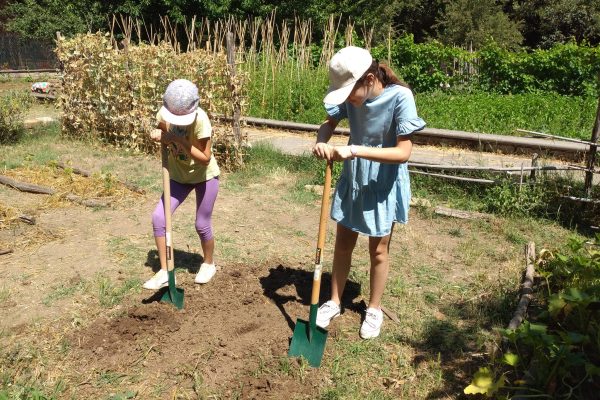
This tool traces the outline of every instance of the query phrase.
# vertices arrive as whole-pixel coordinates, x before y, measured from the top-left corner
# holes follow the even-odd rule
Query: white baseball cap
[[[190,125],[196,120],[196,111],[198,107],[199,99],[198,89],[196,85],[190,81],[185,79],[178,79],[171,82],[167,87],[163,96],[163,104],[160,113],[164,120],[170,124],[182,126]]]
[[[365,49],[353,46],[348,46],[338,51],[332,58],[329,63],[329,73],[330,85],[326,96],[323,101],[324,103],[336,105],[343,103],[348,97],[352,91],[355,84],[372,65],[372,55]]]

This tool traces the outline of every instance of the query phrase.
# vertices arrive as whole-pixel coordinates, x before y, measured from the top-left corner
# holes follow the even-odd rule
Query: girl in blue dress
[[[424,128],[425,122],[418,117],[412,91],[396,77],[390,68],[374,59],[368,51],[358,47],[348,46],[335,53],[329,64],[330,87],[324,101],[328,117],[319,129],[313,152],[319,158],[344,162],[332,203],[331,216],[337,223],[337,228],[332,270],[331,299],[319,307],[316,324],[324,328],[341,313],[341,297],[348,277],[352,255],[359,233],[369,236],[370,270],[370,300],[360,331],[360,336],[365,339],[378,337],[383,320],[381,301],[389,271],[389,248],[394,222],[407,223],[411,193],[407,164],[412,148],[411,134]],[[350,135],[348,145],[335,147],[327,144],[339,121],[345,118],[349,119]]]

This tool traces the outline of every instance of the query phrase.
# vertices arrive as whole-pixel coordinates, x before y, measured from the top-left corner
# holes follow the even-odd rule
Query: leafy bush
[[[557,44],[548,50],[536,50],[532,52],[510,52],[499,47],[496,43],[490,42],[478,52],[479,63],[478,67],[479,83],[483,89],[503,93],[523,93],[535,91],[550,91],[565,95],[589,95],[596,96],[598,92],[598,85],[597,78],[600,71],[600,51],[597,47],[579,46],[573,43],[567,44]]]
[[[551,92],[536,92],[509,95],[479,91],[456,91],[451,89],[423,93],[416,90],[415,98],[419,113],[427,123],[428,127],[460,130],[509,135],[513,135],[516,129],[524,129],[589,140],[597,106],[597,97],[584,97],[566,96]],[[322,100],[328,85],[328,79],[325,69],[313,68],[297,71],[294,66],[282,67],[274,72],[268,65],[257,65],[253,67],[244,65],[250,77],[247,87],[248,115],[255,117],[283,120],[314,124],[319,124],[324,120],[325,112]]]
[[[479,50],[474,52],[452,46],[447,46],[435,41],[427,43],[414,43],[414,38],[409,35],[394,40],[389,51],[386,45],[380,44],[372,49],[373,56],[385,61],[390,54],[392,64],[400,76],[418,92],[427,92],[444,87],[472,90],[477,89],[505,94],[527,93],[537,91],[553,92],[564,95],[589,96],[596,96],[599,90],[597,77],[600,72],[600,48],[572,43],[556,44],[548,50],[520,51],[509,51],[492,40]]]
[[[557,253],[547,262],[540,263],[541,268],[538,272],[544,275],[549,281],[553,290],[560,291],[566,288],[575,287],[579,289],[584,290],[593,296],[600,297],[600,247],[600,235],[597,235],[596,240],[591,245],[586,243],[582,240],[571,238],[568,245],[568,250],[563,253]]]
[[[526,216],[531,215],[539,211],[545,206],[546,202],[544,186],[537,184],[527,184],[519,185],[509,180],[505,180],[502,184],[493,186],[487,190],[484,201],[488,211],[503,215],[516,216]]]
[[[468,74],[468,63],[472,62],[475,54],[453,46],[446,46],[436,41],[415,45],[413,35],[408,35],[393,42],[391,49],[391,64],[396,67],[394,71],[416,91],[421,92],[435,90],[448,85],[452,87],[462,86],[473,78]],[[373,56],[381,61],[386,59],[387,49],[383,46],[379,46],[372,49]]]
[[[538,272],[546,279],[548,292],[541,291],[539,300],[545,310],[532,321],[526,321],[514,330],[503,330],[502,335],[509,341],[512,350],[503,355],[491,368],[485,367],[479,370],[472,383],[464,391],[468,394],[484,394],[489,397],[499,398],[524,397],[575,399],[594,398],[600,384],[600,284],[600,234],[592,242],[586,244],[584,240],[571,239],[567,249],[554,255],[548,251],[541,251]]]
[[[0,143],[4,144],[9,143],[13,143],[19,140],[25,131],[23,120],[24,114],[31,103],[31,98],[28,93],[13,91],[7,94],[0,96]]]
[[[247,90],[249,115],[256,117],[281,120],[317,123],[322,122],[326,115],[322,101],[328,86],[328,78],[325,69],[308,68],[303,69],[293,65],[275,66],[264,62],[248,70],[249,78]]]

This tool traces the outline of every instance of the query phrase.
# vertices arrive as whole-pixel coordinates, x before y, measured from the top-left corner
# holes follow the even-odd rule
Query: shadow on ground
[[[474,373],[488,362],[486,350],[481,347],[477,340],[482,330],[493,331],[495,326],[506,326],[510,318],[515,305],[511,300],[512,296],[508,293],[502,293],[476,302],[462,301],[442,307],[441,311],[444,317],[438,318],[431,317],[423,322],[423,339],[418,341],[408,337],[399,337],[398,341],[407,343],[415,349],[417,355],[411,360],[416,370],[422,362],[440,361],[445,389],[430,392],[425,399],[438,399],[447,398],[449,392],[462,399],[471,398],[462,393],[464,388],[470,383]]]
[[[297,302],[305,306],[310,304],[312,291],[313,277],[313,271],[300,270],[286,267],[281,264],[275,267],[270,268],[268,275],[259,279],[265,296],[272,299],[286,320],[292,332],[295,326],[295,322],[290,316],[285,309],[285,304],[289,302]],[[361,291],[361,285],[348,279],[342,299],[342,307],[360,313],[364,309],[361,302],[356,300],[360,295]],[[330,299],[331,275],[328,273],[322,273],[319,305]],[[295,289],[289,290],[290,286]]]
[[[204,260],[202,255],[185,251],[174,249],[174,259],[175,269],[181,269],[191,273],[197,273],[201,265]],[[147,259],[144,265],[151,268],[153,273],[160,270],[160,264],[157,250],[152,250],[147,253]]]

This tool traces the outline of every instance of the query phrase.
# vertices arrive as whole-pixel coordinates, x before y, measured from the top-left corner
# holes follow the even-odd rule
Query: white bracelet
[[[357,147],[353,144],[351,145],[350,146],[350,151],[353,159],[354,158],[357,156]]]

